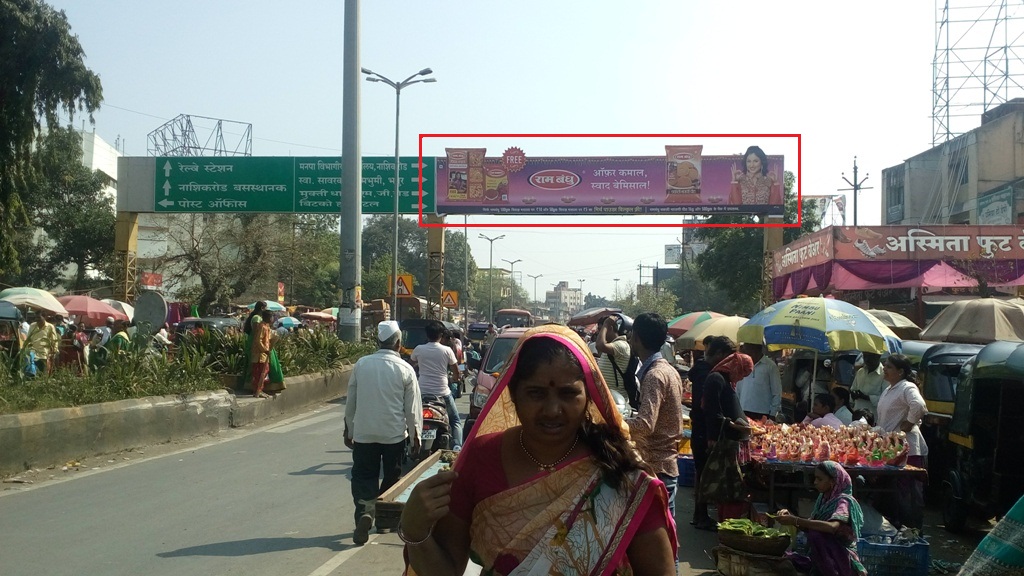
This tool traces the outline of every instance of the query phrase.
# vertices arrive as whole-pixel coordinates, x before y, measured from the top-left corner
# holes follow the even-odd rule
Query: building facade
[[[570,288],[568,281],[559,281],[552,290],[545,292],[545,302],[552,320],[565,323],[570,317],[583,309],[583,294],[581,289],[575,288]]]

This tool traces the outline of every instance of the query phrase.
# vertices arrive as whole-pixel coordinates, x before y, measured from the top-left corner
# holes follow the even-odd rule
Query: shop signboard
[[[818,231],[812,234],[804,236],[780,249],[773,252],[774,276],[778,277],[805,268],[825,263],[832,259],[834,253],[833,228],[829,227]]]
[[[835,229],[834,251],[836,260],[871,260],[880,261],[903,260],[939,260],[1002,259],[1024,259],[1024,229],[1017,226],[891,226],[887,227],[839,227]]]
[[[154,212],[254,212],[336,214],[341,212],[342,162],[340,157],[156,157]],[[394,211],[395,166],[394,157],[364,157],[362,161],[362,210],[364,214],[388,214]],[[406,214],[419,213],[420,170],[417,157],[401,157],[399,165],[399,212]],[[434,187],[434,158],[424,158],[422,171],[424,212],[433,211]]]
[[[702,146],[667,146],[664,156],[596,157],[530,157],[517,148],[513,164],[507,155],[487,158],[485,148],[448,148],[446,158],[437,158],[437,176],[442,185],[436,200],[438,214],[489,214],[608,215],[649,214],[764,214],[779,216],[784,215],[783,188],[784,160],[782,156],[752,156],[750,163],[739,155],[719,156],[702,154]]]
[[[989,192],[978,196],[977,204],[978,218],[978,225],[1012,225],[1015,214],[1015,198],[1013,186],[1008,186],[1001,189]]]

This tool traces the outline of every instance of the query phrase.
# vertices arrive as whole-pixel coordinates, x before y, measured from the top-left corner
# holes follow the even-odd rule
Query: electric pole
[[[843,180],[852,187],[851,188],[843,189],[838,189],[838,191],[853,191],[853,224],[855,228],[858,224],[857,222],[858,214],[858,196],[860,190],[867,190],[874,189],[871,187],[863,187],[862,184],[868,179],[869,175],[867,173],[862,180],[858,180],[858,175],[857,156],[854,157],[853,176],[853,180],[852,182],[845,177],[845,173],[841,173]]]

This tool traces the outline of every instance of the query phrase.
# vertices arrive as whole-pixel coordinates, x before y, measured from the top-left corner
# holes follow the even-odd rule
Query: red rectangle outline
[[[681,227],[712,228],[742,227],[747,228],[800,228],[802,224],[801,158],[802,152],[802,134],[796,134],[474,134],[470,133],[456,134],[428,134],[420,133],[419,138],[419,197],[418,226],[425,228],[503,228],[645,228],[652,227],[677,229]],[[688,224],[676,223],[654,224],[548,224],[544,223],[522,224],[498,224],[480,223],[468,224],[428,223],[424,222],[423,203],[423,144],[425,138],[560,138],[613,137],[672,138],[717,138],[721,137],[740,138],[796,138],[798,151],[796,176],[797,194],[797,222],[790,224],[781,223],[777,224]]]

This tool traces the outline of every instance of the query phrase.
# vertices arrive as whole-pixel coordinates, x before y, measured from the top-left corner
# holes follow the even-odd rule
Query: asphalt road
[[[182,444],[160,446],[84,461],[78,471],[44,470],[22,475],[34,484],[0,484],[0,574],[7,576],[37,575],[173,575],[188,574],[260,576],[281,574],[319,576],[358,574],[372,576],[402,572],[402,545],[396,534],[373,534],[365,547],[352,546],[352,505],[349,478],[351,452],[342,445],[342,400],[293,417]],[[715,570],[708,553],[718,542],[714,533],[696,531],[690,525],[692,489],[682,488],[677,499],[680,574],[708,574]],[[975,533],[969,542],[957,545],[938,529],[931,528],[933,557],[946,548],[950,560],[963,561],[982,534]],[[468,409],[468,395],[457,401],[464,414]]]

